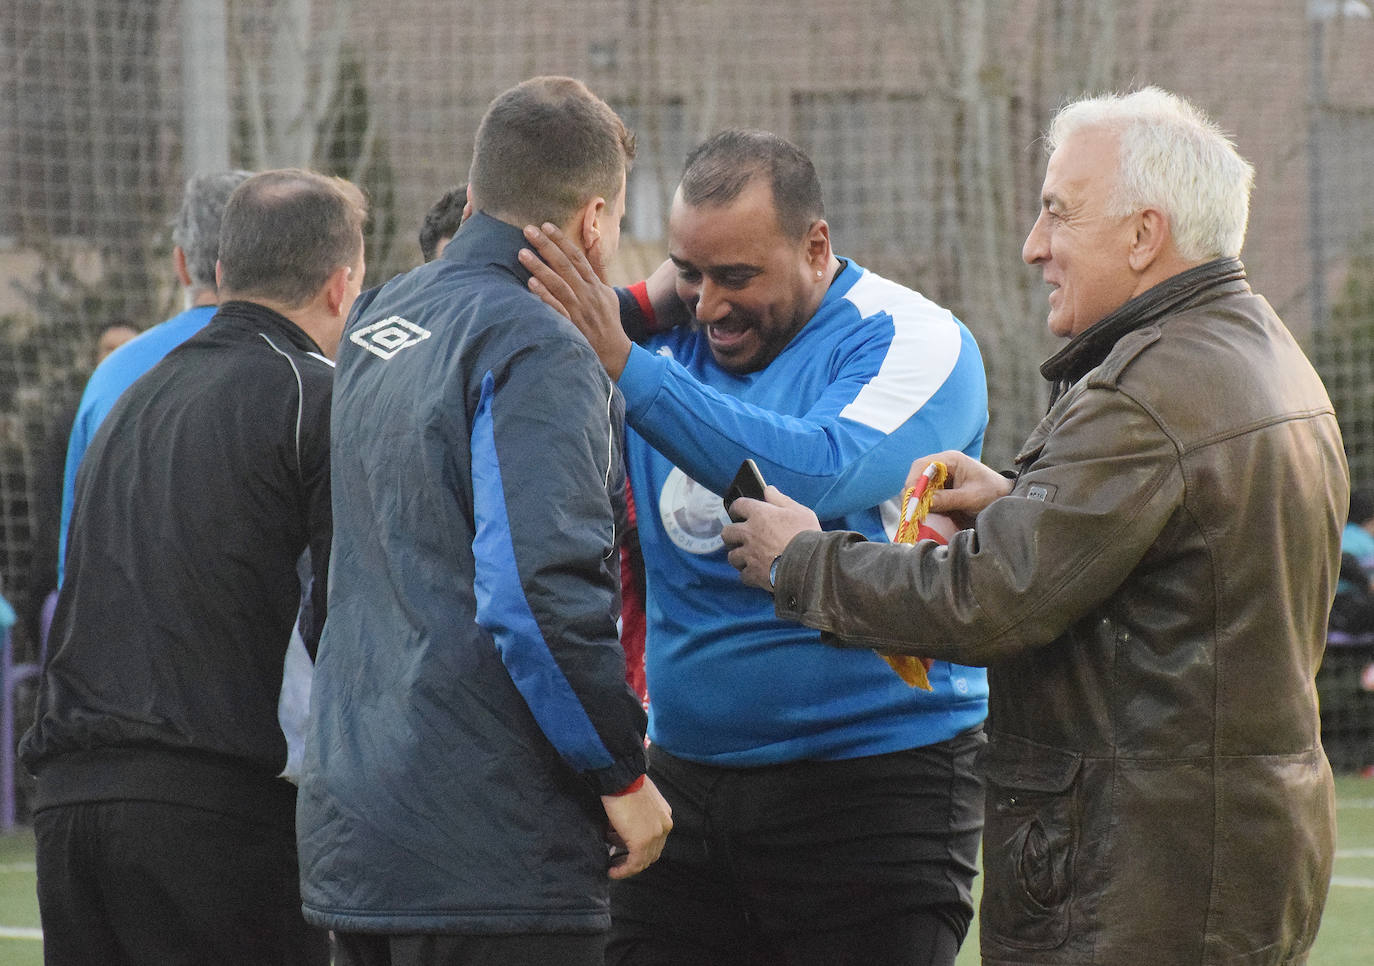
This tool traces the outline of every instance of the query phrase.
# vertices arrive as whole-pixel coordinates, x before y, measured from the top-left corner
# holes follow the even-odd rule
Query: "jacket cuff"
[[[613,793],[611,797],[620,797],[634,793],[643,787],[646,779],[646,775],[642,774],[625,787],[618,791]]]
[[[647,292],[647,281],[642,281],[631,286],[615,289],[619,303],[622,326],[632,341],[639,342],[657,330],[657,320]]]
[[[613,796],[633,791],[632,784],[642,779],[647,769],[647,764],[644,750],[642,746],[606,768],[582,772],[583,776],[599,796]]]
[[[819,581],[810,577],[815,559],[824,556],[826,546],[835,542],[846,543],[864,542],[866,538],[862,534],[840,531],[804,531],[793,537],[776,563],[776,578],[773,591],[774,609],[777,617],[793,622],[816,626],[807,620],[809,608],[806,589],[823,585],[823,581]],[[832,646],[862,648],[867,646],[857,642],[850,642],[822,630],[822,642]]]

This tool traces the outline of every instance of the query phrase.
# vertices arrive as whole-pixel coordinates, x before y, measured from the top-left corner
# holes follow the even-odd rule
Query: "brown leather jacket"
[[[1348,471],[1331,405],[1317,374],[1265,300],[1251,293],[1239,261],[1225,258],[1186,272],[1141,295],[1073,341],[1041,370],[1058,383],[1057,399],[1024,448],[1013,493],[991,505],[947,547],[877,545],[845,533],[803,533],[788,546],[777,571],[776,612],[825,631],[831,644],[881,648],[990,667],[989,745],[983,763],[988,786],[980,935],[985,964],[1281,964],[1302,962],[1315,936],[1330,879],[1334,837],[1334,785],[1320,741],[1315,680],[1337,576],[1340,532],[1348,501]]]

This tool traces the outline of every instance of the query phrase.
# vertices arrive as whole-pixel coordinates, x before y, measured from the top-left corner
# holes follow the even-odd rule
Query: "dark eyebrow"
[[[703,269],[684,259],[669,253],[668,258],[679,269],[705,272],[715,275],[746,273],[756,274],[762,271],[762,267],[752,263],[734,263],[719,265],[712,265],[707,268]]]
[[[750,263],[732,263],[734,264],[718,265],[713,266],[708,270],[714,275],[741,274],[756,274],[762,271],[762,267],[758,265]]]

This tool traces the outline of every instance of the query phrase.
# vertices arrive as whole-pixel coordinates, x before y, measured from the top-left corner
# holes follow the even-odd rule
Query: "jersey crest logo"
[[[690,478],[678,468],[674,466],[660,492],[659,509],[660,517],[667,535],[676,546],[690,553],[700,555],[714,552],[725,547],[720,531],[729,521],[720,496]]]
[[[389,360],[403,349],[411,347],[429,338],[431,332],[399,316],[392,316],[358,329],[350,335],[350,341],[384,360]]]

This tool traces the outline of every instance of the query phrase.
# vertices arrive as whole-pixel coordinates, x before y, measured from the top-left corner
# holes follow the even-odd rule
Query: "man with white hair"
[[[1069,104],[1054,120],[1040,212],[1022,252],[1051,285],[1049,327],[1069,343],[1041,367],[1055,388],[1049,412],[1021,450],[1012,479],[949,451],[915,461],[913,479],[935,459],[948,464],[953,484],[932,505],[968,525],[948,545],[887,546],[841,532],[820,533],[812,512],[776,492],[734,506],[745,522],[725,528],[732,561],[747,583],[773,589],[777,614],[816,627],[834,646],[871,647],[990,667],[990,707],[981,939],[984,964],[1284,964],[1305,962],[1325,903],[1334,846],[1333,783],[1320,742],[1315,680],[1338,571],[1340,531],[1350,488],[1341,439],[1326,391],[1297,344],[1265,300],[1251,292],[1240,259],[1253,172],[1226,137],[1194,107],[1165,91],[1150,89]]]

